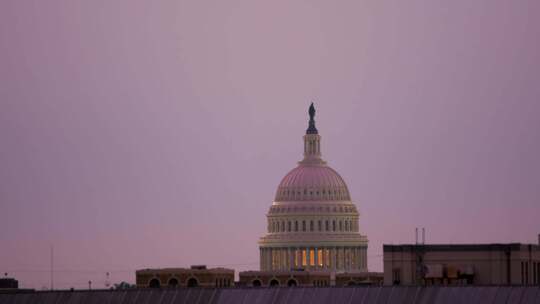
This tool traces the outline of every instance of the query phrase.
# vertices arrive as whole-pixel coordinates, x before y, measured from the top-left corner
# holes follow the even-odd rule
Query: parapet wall
[[[0,304],[7,304],[16,303],[20,304],[35,303],[53,304],[104,303],[114,304],[143,303],[171,304],[190,303],[208,304],[213,303],[219,304],[232,303],[321,303],[386,303],[390,304],[409,303],[540,303],[540,287],[536,286],[436,287],[376,286],[378,287],[320,287],[270,288],[187,288],[165,289],[141,289],[110,291],[69,291],[35,292],[0,294]]]

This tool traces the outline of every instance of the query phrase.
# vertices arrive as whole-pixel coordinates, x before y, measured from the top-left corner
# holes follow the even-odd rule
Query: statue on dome
[[[312,102],[309,108],[309,112],[310,120],[313,120],[316,112],[313,102]]]
[[[307,134],[318,134],[318,130],[316,129],[315,124],[314,118],[316,111],[313,103],[312,102],[310,106],[308,112],[310,117],[308,130],[307,128],[306,133]]]

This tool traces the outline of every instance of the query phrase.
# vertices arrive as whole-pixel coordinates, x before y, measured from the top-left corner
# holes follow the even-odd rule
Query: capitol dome
[[[309,110],[310,119],[306,133],[303,137],[304,157],[297,166],[285,175],[278,186],[274,200],[267,214],[267,234],[260,239],[260,269],[264,271],[279,271],[296,269],[321,270],[336,272],[367,271],[367,237],[359,232],[359,214],[355,205],[352,201],[348,188],[343,178],[321,158],[321,138],[315,126],[315,109],[312,104]]]
[[[300,164],[286,175],[279,184],[274,201],[305,201],[309,200],[318,201],[329,200],[331,201],[350,200],[349,192],[346,184],[340,175],[333,169],[326,165],[308,165]]]

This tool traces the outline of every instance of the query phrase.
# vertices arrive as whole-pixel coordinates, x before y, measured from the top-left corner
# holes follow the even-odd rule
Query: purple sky
[[[536,242],[540,225],[540,0],[388,1],[157,1],[125,0],[59,1],[1,0],[0,11],[0,270],[18,278],[23,287],[38,288],[49,285],[49,246],[55,245],[56,287],[84,288],[90,278],[96,287],[102,287],[106,271],[111,272],[111,282],[134,281],[134,269],[145,267],[186,266],[193,264],[223,265],[239,270],[258,269],[258,238],[266,231],[266,214],[281,178],[301,159],[303,134],[307,126],[307,106],[315,100],[324,159],[343,176],[360,211],[360,228],[369,238],[369,269],[382,270],[382,244],[414,242],[414,227],[427,227],[427,242],[450,243],[473,242]]]

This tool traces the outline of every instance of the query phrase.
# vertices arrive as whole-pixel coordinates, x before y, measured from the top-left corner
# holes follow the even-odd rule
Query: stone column
[[[318,265],[318,250],[316,246],[314,249],[314,264],[316,268],[320,267]]]
[[[332,267],[335,271],[336,270],[338,269],[337,260],[337,247],[333,247],[335,248],[332,248],[331,253]]]
[[[323,269],[326,268],[327,264],[326,266],[326,251],[324,247],[321,249],[319,250],[322,250],[322,267]]]
[[[291,249],[289,246],[287,249],[287,251],[288,265],[287,270],[289,270],[293,267],[294,263],[293,258],[292,260]]]
[[[351,248],[349,247],[345,247],[345,251],[344,255],[345,259],[346,269],[350,270],[351,268]]]
[[[285,270],[289,269],[288,268],[289,259],[288,252],[287,248],[283,248],[282,251],[283,249],[283,269]]]
[[[275,270],[275,265],[274,261],[275,255],[275,250],[276,252],[275,248],[269,248],[270,265],[270,270]]]
[[[364,247],[360,247],[361,257],[361,269],[365,270],[366,260],[366,253],[364,249]]]
[[[340,269],[342,269],[342,271],[345,267],[344,266],[345,259],[344,258],[344,247],[340,247],[339,250],[339,256],[340,254],[339,259]]]
[[[266,270],[268,269],[267,252],[267,248],[263,248],[262,251],[262,257],[263,255],[262,264],[262,269],[260,270]]]
[[[361,265],[360,262],[360,252],[358,247],[354,247],[355,249],[354,248],[355,255],[354,257],[355,269],[359,269],[361,268],[360,265]]]
[[[308,247],[306,247],[306,266],[309,268],[311,260],[310,262],[310,248]]]

